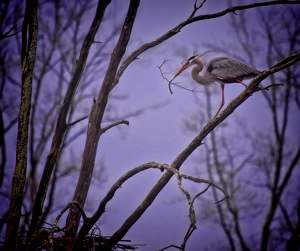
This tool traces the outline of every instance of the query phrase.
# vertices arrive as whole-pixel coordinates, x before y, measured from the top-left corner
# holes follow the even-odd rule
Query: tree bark
[[[43,206],[49,185],[52,173],[56,164],[61,148],[66,132],[69,126],[66,121],[72,102],[74,96],[78,85],[84,70],[91,45],[94,43],[94,38],[102,21],[106,7],[112,0],[106,0],[104,1],[99,1],[94,19],[87,35],[86,36],[81,49],[79,58],[76,65],[73,76],[69,84],[67,91],[66,96],[59,112],[55,131],[50,151],[47,157],[45,166],[40,183],[37,194],[34,204],[32,216],[32,220],[30,226],[27,237],[27,243],[33,235],[33,239],[37,235],[41,222]]]
[[[109,94],[113,88],[113,83],[118,67],[127,47],[130,37],[133,25],[139,5],[140,0],[131,0],[125,21],[124,22],[121,34],[118,42],[114,49],[100,92],[91,109],[85,147],[83,154],[82,165],[80,174],[73,200],[73,201],[77,201],[83,209],[85,202],[92,178],[98,143],[101,133],[101,125]],[[76,207],[72,206],[67,219],[66,230],[68,234],[73,235],[77,233],[79,221],[81,215]]]
[[[283,60],[274,66],[267,70],[266,70],[259,75],[253,79],[244,92],[241,94],[229,104],[227,108],[207,124],[203,129],[183,151],[174,161],[171,166],[172,167],[178,170],[181,166],[183,162],[187,159],[194,150],[201,145],[203,140],[211,131],[231,114],[234,110],[254,93],[262,89],[258,87],[259,83],[270,75],[274,73],[292,65],[300,61],[300,53],[297,53]],[[166,172],[148,194],[141,204],[137,207],[135,211],[131,214],[123,224],[113,235],[108,241],[107,239],[107,245],[111,247],[115,246],[125,235],[128,231],[142,215],[146,210],[152,203],[156,197],[173,176],[173,173],[169,172]]]
[[[27,160],[28,136],[31,105],[32,87],[33,74],[36,56],[37,41],[38,33],[38,0],[27,0],[26,4],[26,8],[23,26],[22,57],[22,83],[21,104],[19,114],[19,120],[17,142],[16,165],[12,183],[11,199],[10,203],[8,219],[5,239],[4,250],[15,250],[18,237],[19,225],[21,214],[23,198],[23,192],[26,180]],[[27,44],[27,35],[28,37],[28,47]]]

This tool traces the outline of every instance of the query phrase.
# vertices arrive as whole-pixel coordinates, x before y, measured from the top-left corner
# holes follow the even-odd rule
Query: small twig
[[[189,19],[193,18],[195,14],[203,5],[206,1],[207,0],[203,0],[201,4],[197,7],[197,4],[198,0],[195,0],[194,5],[194,9],[189,18]]]
[[[189,216],[191,221],[191,225],[195,230],[196,228],[196,218],[194,208],[194,202],[197,197],[198,199],[198,197],[206,192],[212,184],[213,183],[209,183],[207,187],[202,191],[197,194],[192,200],[190,204],[189,212]],[[225,196],[224,200],[226,198]]]
[[[201,4],[197,7],[197,4],[198,0],[195,0],[194,7],[195,10],[197,10],[201,8],[202,8],[203,5],[206,1],[207,0],[203,0]]]
[[[115,126],[119,125],[120,124],[124,124],[129,125],[129,121],[125,120],[121,120],[116,122],[115,122],[104,128],[102,128],[100,133],[101,135],[107,131],[108,130]]]
[[[211,182],[209,185],[208,183],[208,185],[204,190],[200,192],[196,195],[194,197],[192,201],[192,205],[194,203],[195,199],[207,191],[212,184]]]
[[[171,89],[171,83],[170,81],[168,87],[169,89],[171,94],[173,94],[173,91]]]
[[[170,167],[171,171],[174,172],[175,176],[176,176],[178,185],[179,187],[185,195],[187,199],[188,203],[190,207],[189,212],[189,216],[191,224],[196,228],[196,218],[192,202],[190,194],[186,191],[182,185],[181,180],[182,175],[180,173],[177,169]]]
[[[14,26],[7,31],[7,32],[2,35],[0,35],[0,40],[2,40],[9,37],[13,36],[19,33],[20,32],[22,31],[20,30],[15,32],[11,34],[10,34],[16,27],[17,29],[17,25],[14,25]]]
[[[266,87],[261,87],[260,90],[269,90],[270,87],[277,86],[284,86],[284,84],[274,84],[270,85]]]
[[[174,247],[179,249],[180,250],[185,250],[185,246],[189,238],[193,232],[193,231],[197,229],[196,224],[196,219],[194,207],[193,205],[196,198],[203,194],[212,186],[220,190],[224,193],[225,197],[221,200],[214,203],[218,203],[228,198],[229,198],[229,196],[225,191],[225,190],[216,185],[212,182],[211,181],[187,175],[182,174],[176,169],[170,166],[166,165],[162,166],[167,169],[169,171],[173,172],[177,179],[177,182],[179,187],[185,195],[188,201],[190,207],[189,208],[189,216],[191,224],[190,225],[187,231],[183,241],[181,247],[174,245],[170,245],[164,248],[159,250],[160,251],[165,250],[171,247]],[[208,185],[204,190],[195,195],[193,199],[191,201],[191,197],[187,190],[183,187],[181,182],[182,178],[183,178],[199,183],[207,183]]]
[[[183,242],[180,247],[176,245],[173,244],[166,247],[162,249],[161,249],[157,251],[162,251],[172,247],[176,248],[180,250],[185,250],[185,246],[187,241],[193,232],[196,228],[193,227],[192,224],[191,224],[188,229],[184,238]]]
[[[69,127],[73,126],[74,125],[87,118],[89,117],[87,116],[85,116],[67,125]]]
[[[54,247],[53,238],[54,231],[56,227],[59,220],[66,210],[70,208],[72,205],[72,203],[68,203],[68,205],[63,208],[56,218],[53,224],[52,228],[48,237],[49,241],[51,247],[50,248],[51,251],[53,251],[53,245]]]
[[[183,89],[189,91],[193,92],[195,96],[196,89],[200,86],[198,86],[193,89],[189,89],[185,87],[178,85],[180,84],[173,83],[171,82],[175,79],[169,80],[169,79],[165,77],[165,73],[162,72],[162,66],[168,62],[172,60],[170,60],[164,59],[163,63],[159,66],[157,66],[159,69],[163,79],[165,79],[168,83],[168,87],[170,91],[171,94],[173,94],[173,91],[171,89],[171,84]],[[196,95],[195,97],[197,98]]]
[[[226,199],[229,199],[230,197],[225,191],[224,189],[213,183],[211,181],[199,178],[195,178],[195,177],[182,174],[181,174],[183,178],[185,178],[193,181],[197,183],[205,183],[209,184],[219,190],[222,191],[225,196],[224,198],[214,203],[216,204],[221,202]]]
[[[164,60],[160,66],[157,66],[159,69],[163,79],[165,79],[169,84],[169,89],[171,94],[173,94],[173,93],[170,87],[170,83],[171,83],[173,79],[170,81],[165,77],[163,72],[162,71],[162,66],[168,62],[172,60],[170,60],[164,59]]]
[[[162,251],[172,247],[176,248],[180,250],[182,250],[182,248],[176,245],[172,244],[173,245],[170,245],[162,249],[161,249],[157,251]]]
[[[191,224],[189,227],[189,229],[188,229],[186,234],[184,238],[184,240],[181,246],[181,249],[184,250],[185,248],[186,243],[193,232],[196,228]]]

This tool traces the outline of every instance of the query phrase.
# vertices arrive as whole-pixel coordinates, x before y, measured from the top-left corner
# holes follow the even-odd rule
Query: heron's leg
[[[235,80],[245,86],[246,89],[247,87],[248,86],[241,81],[237,79]]]
[[[225,102],[224,97],[224,90],[225,84],[223,83],[221,83],[222,95],[222,101],[219,109],[214,117],[215,118],[218,114],[223,106]]]

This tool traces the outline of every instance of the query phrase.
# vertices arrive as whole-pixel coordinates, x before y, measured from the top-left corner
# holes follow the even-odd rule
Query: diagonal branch
[[[89,118],[89,123],[85,146],[82,159],[82,164],[79,178],[74,195],[73,200],[77,201],[83,207],[85,203],[91,182],[98,145],[99,139],[101,135],[101,125],[108,99],[109,94],[113,88],[112,84],[118,67],[124,54],[130,38],[133,26],[139,5],[140,0],[131,0],[118,42],[115,47],[104,79],[98,97],[94,102],[92,106]],[[68,234],[76,234],[80,218],[80,214],[76,208],[72,207],[68,215],[66,229]],[[99,1],[100,4],[103,1]]]
[[[68,124],[67,126],[70,127],[78,123],[87,118],[89,117],[87,116],[85,116],[75,121]]]
[[[288,67],[300,61],[300,53],[296,53],[296,54],[290,56],[281,61],[269,69],[264,71],[253,79],[245,90],[235,99],[231,102],[223,112],[219,113],[217,117],[216,117],[210,122],[214,122],[217,120],[222,119],[222,121],[229,115],[241,104],[247,99],[254,93],[258,91],[264,90],[266,88],[260,87],[258,86],[260,82],[272,74]],[[226,113],[226,117],[224,117],[225,115]]]
[[[91,218],[86,218],[82,227],[78,235],[76,242],[76,246],[80,245],[90,230],[92,226],[96,223],[103,214],[105,212],[105,208],[107,204],[113,197],[116,191],[121,188],[122,184],[130,178],[142,171],[144,171],[150,168],[157,168],[163,171],[164,169],[171,173],[175,174],[179,187],[183,192],[186,196],[190,207],[189,210],[189,216],[191,223],[192,229],[196,229],[196,218],[194,209],[193,204],[195,199],[207,191],[209,187],[213,186],[223,192],[223,194],[226,196],[221,200],[222,201],[230,196],[221,188],[215,184],[208,180],[203,179],[183,174],[182,174],[176,169],[166,164],[162,164],[151,162],[139,166],[129,171],[119,178],[113,185],[110,189],[105,197],[104,197],[99,205],[98,209],[95,213]],[[197,183],[207,183],[208,185],[204,190],[199,193],[192,199],[189,193],[182,185],[181,180],[182,178],[187,179],[193,181]],[[186,238],[184,243],[188,240]],[[220,201],[216,202],[216,203],[220,202]]]
[[[202,143],[203,139],[217,126],[231,114],[234,110],[254,93],[260,90],[259,83],[270,75],[274,73],[292,65],[296,63],[300,60],[300,53],[298,53],[289,57],[278,63],[278,64],[263,72],[253,79],[246,90],[230,103],[227,108],[207,124],[202,130],[182,152],[178,156],[170,166],[178,170],[186,159],[192,154],[194,150],[198,148]],[[114,234],[109,241],[109,245],[112,247],[125,236],[125,235],[131,227],[141,216],[152,203],[160,192],[169,181],[174,174],[170,172],[166,172],[160,179],[148,194],[142,203],[136,209],[127,219],[119,229]]]
[[[150,168],[157,168],[161,170],[162,172],[168,166],[166,165],[153,162],[151,162],[139,166],[134,168],[126,173],[117,180],[110,189],[107,194],[102,200],[99,205],[98,209],[95,213],[91,218],[87,218],[80,230],[76,241],[78,245],[79,244],[80,244],[88,233],[92,226],[95,224],[105,211],[105,208],[108,202],[111,200],[118,189],[121,188],[122,184],[130,178],[142,171],[146,170]]]
[[[16,27],[17,29],[17,25],[13,25],[7,32],[1,35],[0,33],[0,41],[4,39],[15,35],[19,33],[20,32],[22,31],[20,30],[15,32],[11,34],[10,34]]]

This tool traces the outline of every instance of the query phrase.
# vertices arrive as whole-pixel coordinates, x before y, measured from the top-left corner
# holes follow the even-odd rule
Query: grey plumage
[[[241,80],[239,81],[246,79],[250,79],[254,77],[260,73],[259,71],[254,68],[243,63],[238,60],[232,58],[226,57],[220,57],[212,60],[210,62],[207,67],[207,72],[208,72],[213,75],[215,75],[220,79],[227,81],[229,81],[225,83],[233,83],[237,82],[236,79]]]
[[[216,58],[210,61],[207,67],[206,71],[204,75],[198,75],[202,70],[204,65],[201,59],[197,56],[192,56],[187,61],[175,75],[173,79],[175,78],[191,65],[196,65],[192,70],[191,74],[193,79],[198,83],[202,85],[209,85],[215,82],[221,83],[222,93],[222,102],[220,107],[215,117],[219,112],[224,104],[224,85],[230,83],[240,83],[247,87],[242,81],[246,79],[251,79],[261,73],[254,68],[243,63],[236,59],[228,57],[222,57]]]

